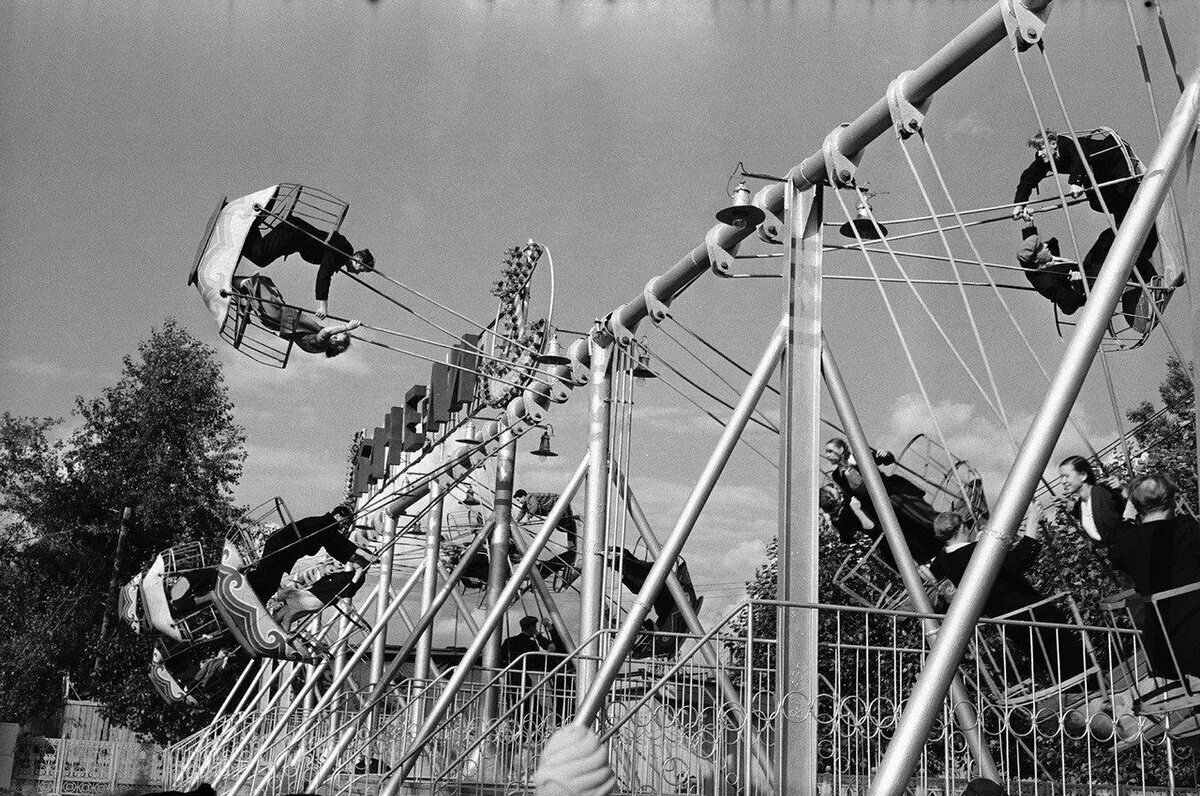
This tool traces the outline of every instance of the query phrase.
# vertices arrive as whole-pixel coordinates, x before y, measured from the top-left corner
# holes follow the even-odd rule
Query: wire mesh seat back
[[[226,540],[241,558],[241,562],[236,564],[226,561],[221,563],[238,568],[257,562],[260,558],[266,538],[272,533],[293,523],[292,517],[284,501],[279,496],[265,501],[247,512],[246,516],[231,529]]]
[[[1126,590],[1108,598],[1101,603],[1112,626],[1139,629],[1141,633],[1122,650],[1128,662],[1130,685],[1143,713],[1156,715],[1177,714],[1180,710],[1190,715],[1200,711],[1200,678],[1183,664],[1184,645],[1194,648],[1200,639],[1182,638],[1178,627],[1171,627],[1170,609],[1183,599],[1200,592],[1199,582],[1147,595],[1141,595],[1133,590]],[[1147,636],[1153,645],[1147,644]]]
[[[264,209],[264,216],[260,224],[264,230],[273,229],[290,217],[299,218],[316,228],[323,234],[323,242],[328,242],[335,232],[339,232],[348,211],[348,203],[321,189],[294,183],[280,183],[275,197]]]
[[[1082,691],[1068,698],[1063,695],[1077,690],[1090,677],[1094,681],[1107,679],[1105,662],[1095,648],[1075,601],[1069,593],[1060,592],[979,625],[976,635],[976,655],[979,667],[996,703],[1011,706],[1027,706],[1054,699],[1067,704],[1081,700]],[[1112,687],[1106,682],[1101,687],[1108,692]]]
[[[255,282],[260,286],[269,286],[266,296],[252,295],[236,283],[230,297],[229,311],[220,330],[220,337],[234,348],[255,361],[268,366],[282,369],[287,365],[293,345],[291,334],[295,331],[302,309],[284,303],[282,296],[270,281],[260,279]],[[268,300],[278,312],[280,321],[269,324],[265,321],[263,304]]]
[[[990,512],[984,492],[982,478],[976,469],[966,460],[956,456],[939,442],[922,433],[916,435],[908,442],[897,456],[897,463],[918,476],[929,502],[938,513],[952,511],[977,522],[988,518]]]
[[[183,574],[190,570],[201,569],[207,567],[204,550],[199,542],[189,541],[163,551],[166,576]]]

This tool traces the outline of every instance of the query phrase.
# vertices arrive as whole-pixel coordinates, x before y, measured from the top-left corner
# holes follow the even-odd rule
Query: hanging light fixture
[[[479,444],[478,430],[475,421],[471,420],[467,425],[464,432],[454,441],[461,444],[472,445]]]
[[[480,504],[480,502],[475,493],[472,485],[468,485],[466,493],[464,497],[460,502],[462,506],[476,506]]]
[[[538,449],[533,452],[533,455],[543,459],[553,457],[557,457],[557,453],[551,450],[550,445],[550,440],[553,433],[552,426],[547,425],[541,436]]]
[[[869,203],[867,194],[860,192],[860,198],[857,206],[855,219],[847,222],[839,227],[839,231],[842,236],[849,239],[878,240],[887,236],[887,228],[883,225],[874,220],[873,211]]]
[[[570,360],[563,355],[556,331],[551,326],[550,331],[550,338],[545,350],[535,358],[538,363],[557,366],[570,364]]]
[[[756,227],[765,220],[765,212],[751,203],[751,193],[743,180],[733,192],[733,203],[717,212],[716,217],[720,222],[737,228]]]

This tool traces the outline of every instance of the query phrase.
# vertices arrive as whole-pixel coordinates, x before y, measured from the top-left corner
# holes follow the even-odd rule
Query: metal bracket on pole
[[[620,322],[621,310],[625,305],[621,305],[611,314],[605,319],[608,329],[617,343],[622,346],[627,346],[635,339],[635,330],[628,327]]]
[[[918,105],[914,105],[907,97],[904,86],[907,77],[911,74],[911,69],[900,74],[890,83],[886,93],[887,100],[893,126],[900,138],[905,139],[916,133],[921,132],[924,120],[931,100],[927,99]]]
[[[784,222],[778,215],[771,210],[765,197],[761,191],[754,198],[752,204],[764,212],[765,218],[758,228],[759,238],[765,242],[778,245],[783,243]]]
[[[822,145],[822,152],[824,159],[826,173],[832,185],[838,188],[850,188],[855,187],[855,177],[861,157],[861,152],[854,158],[848,157],[842,153],[838,140],[840,131],[850,125],[842,124],[827,135]]]
[[[717,240],[717,232],[723,225],[719,225],[710,230],[705,239],[710,265],[710,269],[715,276],[728,279],[761,278],[779,278],[779,273],[733,273],[733,262],[738,259],[755,259],[753,258],[739,258],[721,246]]]
[[[1046,25],[1044,18],[1048,13],[1049,6],[1039,14],[1028,9],[1021,0],[1001,0],[1001,12],[1009,38],[1020,53],[1040,41]]]
[[[663,321],[669,314],[669,306],[656,295],[663,276],[659,275],[648,281],[643,289],[643,299],[647,307],[647,314],[651,321],[657,325]]]
[[[734,255],[719,244],[716,237],[719,227],[712,227],[704,238],[712,273],[716,276],[726,278],[733,277],[733,267]]]

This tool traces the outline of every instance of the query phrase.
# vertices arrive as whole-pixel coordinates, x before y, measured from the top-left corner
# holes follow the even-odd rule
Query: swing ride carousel
[[[565,345],[555,324],[553,257],[535,241],[505,251],[492,320],[480,324],[337,245],[349,205],[314,187],[285,183],[217,204],[189,275],[225,342],[264,367],[286,368],[322,335],[314,311],[290,303],[245,257],[250,238],[284,231],[343,259],[343,276],[437,330],[438,340],[368,321],[348,330],[361,343],[430,362],[430,380],[409,387],[353,445],[345,516],[296,520],[278,497],[247,513],[219,551],[187,545],[163,551],[120,591],[120,614],[129,628],[158,638],[149,680],[165,700],[216,698],[221,707],[208,727],[168,749],[167,772],[175,788],[211,782],[219,794],[531,792],[545,743],[569,724],[590,729],[605,750],[619,793],[652,793],[960,792],[970,779],[987,776],[1012,793],[1195,789],[1200,685],[1169,630],[1172,607],[1194,600],[1200,584],[1142,596],[1113,583],[1108,598],[1088,605],[1067,589],[1002,612],[987,609],[1015,536],[1067,515],[1022,522],[1033,499],[1053,503],[1062,485],[1041,480],[1094,358],[1109,372],[1157,334],[1183,359],[1165,313],[1185,274],[1184,226],[1174,200],[1184,195],[1200,109],[1200,82],[1178,78],[1178,102],[1164,124],[1150,92],[1155,137],[1141,159],[1119,130],[1074,126],[1041,35],[1051,20],[1048,2],[1002,0],[920,66],[895,78],[881,99],[780,177],[737,170],[741,182],[701,243]],[[1051,158],[1051,188],[1039,200],[960,209],[926,131],[937,127],[935,94],[992,47],[1008,47],[1044,138],[1052,120],[1078,168],[1062,175]],[[872,448],[821,322],[823,281],[873,281],[929,415],[931,427],[890,456]],[[705,622],[685,556],[688,541],[736,446],[779,491],[776,597],[753,596]],[[670,527],[653,528],[633,486],[635,396],[651,378],[700,410],[720,436]],[[989,499],[981,476],[941,429],[920,360],[888,285],[908,290],[1012,444],[1005,487]],[[1077,313],[1048,309],[1046,327],[1061,338],[1061,361],[1046,363],[1011,310],[1013,302],[1037,301],[1030,272],[980,232],[1012,217],[1016,207],[1071,241],[1052,261],[1084,301]],[[688,322],[687,290],[701,278],[735,288],[767,278],[780,287],[782,312],[754,363],[743,363]],[[532,456],[555,457],[552,415],[571,398],[587,405],[587,451],[564,482],[541,494],[516,489],[517,451],[530,434]],[[926,211],[918,217],[876,220],[860,157],[870,143],[890,138]],[[1012,431],[988,351],[1002,335],[1044,384],[1042,406],[1022,439]],[[969,566],[955,585],[925,567],[934,520],[949,515],[980,532]],[[1077,426],[1095,470],[1116,476],[1131,472],[1137,428],[1095,446]],[[955,287],[969,334],[950,334],[921,292],[930,283]],[[536,650],[512,654],[505,625],[524,615],[538,618]],[[1099,255],[1082,238],[1083,219],[1104,219],[1110,238]],[[1037,62],[1058,102],[1041,108],[1029,68]],[[1012,328],[981,330],[976,311],[990,301]],[[823,438],[845,439],[833,472],[820,473]],[[743,437],[751,425],[779,438],[768,452]],[[824,270],[852,258],[867,268],[861,277]],[[435,623],[464,643],[434,650]],[[945,279],[931,280],[916,265],[943,267]],[[1158,10],[1159,29],[1174,69],[1167,26]],[[821,416],[822,383],[836,415]]]

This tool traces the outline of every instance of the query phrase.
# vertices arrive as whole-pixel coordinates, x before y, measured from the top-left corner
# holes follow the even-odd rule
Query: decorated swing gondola
[[[280,184],[233,200],[221,199],[209,220],[188,280],[188,285],[195,285],[218,325],[221,338],[234,348],[259,363],[279,368],[286,368],[303,309],[286,304],[271,280],[256,274],[241,277],[238,273],[250,234],[263,235],[283,224],[302,225],[301,234],[316,235],[321,245],[327,247],[345,219],[349,204],[326,192],[298,184]]]

